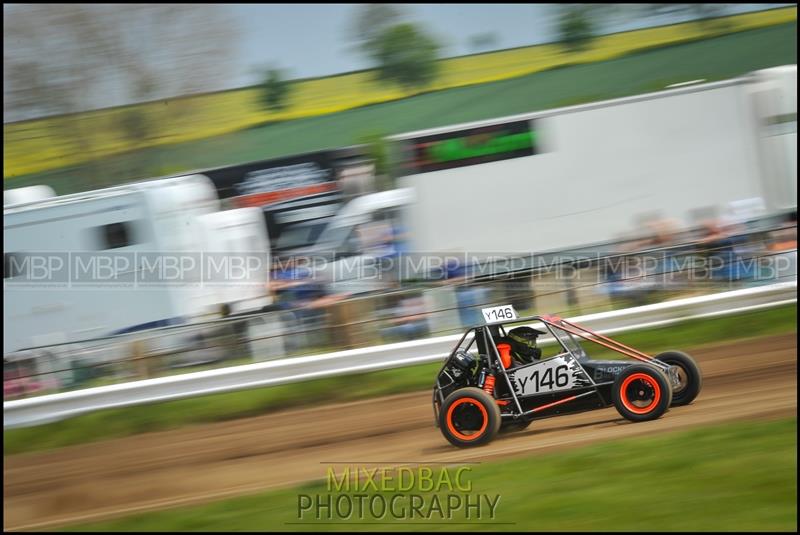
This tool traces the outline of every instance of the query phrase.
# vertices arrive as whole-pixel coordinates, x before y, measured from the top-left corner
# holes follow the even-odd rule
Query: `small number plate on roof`
[[[513,320],[518,318],[517,314],[512,305],[505,305],[501,306],[481,309],[485,321],[488,323],[503,321]]]

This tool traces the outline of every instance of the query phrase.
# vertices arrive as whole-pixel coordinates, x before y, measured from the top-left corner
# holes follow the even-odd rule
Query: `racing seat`
[[[511,351],[512,347],[508,339],[502,335],[497,325],[488,327],[491,335],[496,344],[496,348],[500,357],[504,367],[508,370],[524,364],[514,358]],[[475,340],[479,355],[486,356],[488,353],[481,329],[476,329],[476,335]]]
[[[512,346],[507,342],[503,340],[500,340],[497,345],[497,350],[503,365],[506,370],[512,369],[518,365],[517,361],[512,356],[511,352]]]
[[[512,369],[522,364],[513,355],[511,351],[512,347],[510,341],[502,335],[497,325],[488,327],[490,334],[497,345],[496,348],[503,364],[506,370]],[[476,345],[480,355],[488,355],[486,345],[484,342],[483,334],[479,328],[476,332]]]

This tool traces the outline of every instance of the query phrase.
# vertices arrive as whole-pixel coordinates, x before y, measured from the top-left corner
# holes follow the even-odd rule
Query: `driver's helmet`
[[[509,330],[507,338],[510,342],[512,346],[512,351],[515,357],[525,363],[530,363],[541,358],[541,350],[537,346],[537,337],[546,333],[526,326],[522,326]]]

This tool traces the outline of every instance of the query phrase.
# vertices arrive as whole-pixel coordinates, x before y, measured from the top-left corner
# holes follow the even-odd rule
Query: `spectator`
[[[767,247],[770,254],[765,260],[766,266],[772,266],[774,269],[763,269],[764,273],[764,278],[786,280],[790,278],[796,278],[797,274],[797,232],[796,211],[792,211],[782,228],[771,233]]]
[[[717,282],[730,282],[742,279],[746,274],[741,256],[741,248],[745,243],[745,238],[735,234],[735,226],[714,220],[709,220],[704,223],[705,236],[701,238],[698,245],[702,255],[705,257],[708,268],[707,275],[708,279]]]
[[[330,285],[324,280],[318,278],[311,266],[311,260],[307,257],[292,257],[284,265],[273,271],[270,281],[270,287],[276,302],[273,308],[284,311],[291,319],[290,323],[294,324],[295,329],[301,331],[307,331],[303,336],[307,345],[314,340],[324,343],[320,338],[325,336],[323,328],[328,316],[326,308],[348,297],[347,293],[330,293]]]
[[[422,338],[428,336],[430,332],[427,322],[425,304],[421,296],[414,297],[405,297],[400,302],[392,311],[392,317],[388,321],[391,326],[381,329],[382,336],[389,341],[401,341]]]
[[[457,306],[462,327],[467,327],[483,323],[480,307],[488,305],[489,289],[481,285],[468,283],[468,274],[472,267],[450,257],[444,264],[444,276],[447,283],[457,284],[455,289]]]

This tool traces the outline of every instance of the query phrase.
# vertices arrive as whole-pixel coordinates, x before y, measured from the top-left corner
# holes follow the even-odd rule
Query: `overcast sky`
[[[231,87],[254,84],[257,80],[253,68],[269,65],[275,65],[289,70],[292,78],[318,76],[355,70],[367,67],[363,60],[350,49],[348,29],[358,4],[234,4],[228,6],[234,16],[241,34],[238,46],[238,76],[231,80]],[[445,44],[444,54],[450,56],[472,53],[469,43],[470,36],[485,33],[495,34],[497,49],[508,48],[548,42],[554,40],[551,5],[542,4],[404,4],[404,8],[412,20],[423,24]],[[681,19],[674,16],[654,17],[633,21],[623,15],[610,19],[607,30],[611,32],[628,30],[639,27],[677,22]],[[792,4],[730,4],[729,12],[734,13]]]

